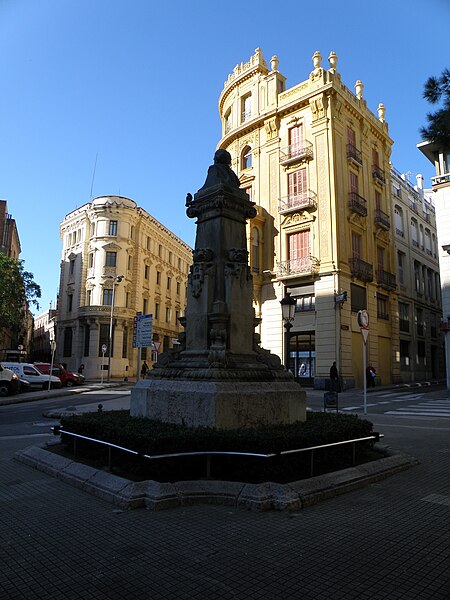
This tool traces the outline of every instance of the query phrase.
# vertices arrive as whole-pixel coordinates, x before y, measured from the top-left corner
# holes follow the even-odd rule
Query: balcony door
[[[300,126],[293,127],[289,130],[289,134],[290,156],[296,156],[301,153],[303,146],[303,125],[298,125]]]
[[[289,206],[296,206],[300,204],[302,199],[305,197],[307,190],[306,169],[301,169],[297,171],[289,174],[288,179]]]
[[[310,242],[310,230],[306,230],[288,235],[290,272],[295,272],[299,273],[310,269],[310,257],[311,253]]]

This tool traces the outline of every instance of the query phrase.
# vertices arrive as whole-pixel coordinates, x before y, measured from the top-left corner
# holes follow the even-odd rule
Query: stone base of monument
[[[130,408],[131,416],[151,418],[165,422],[183,424],[190,427],[207,427],[224,428],[255,427],[261,425],[286,424],[306,420],[306,394],[295,381],[264,382],[249,382],[173,380],[152,378],[140,381],[132,390]]]

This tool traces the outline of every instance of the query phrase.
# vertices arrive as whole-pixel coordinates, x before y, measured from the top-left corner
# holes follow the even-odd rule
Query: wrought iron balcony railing
[[[279,207],[278,209],[279,213],[285,213],[293,210],[300,209],[316,209],[317,207],[316,195],[312,190],[307,190],[305,193],[292,195],[285,197],[280,198],[279,203]]]
[[[361,259],[353,257],[349,259],[349,263],[352,276],[362,281],[369,282],[373,281],[373,268],[372,264],[368,263]]]
[[[348,207],[354,212],[362,216],[367,216],[367,211],[366,200],[357,193],[355,192],[350,192],[349,195]]]
[[[390,217],[380,209],[375,209],[375,213],[374,218],[375,224],[379,226],[383,229],[388,230],[390,229]]]
[[[296,274],[302,274],[309,275],[317,273],[321,262],[316,258],[312,256],[305,256],[277,263],[277,276],[280,277]]]
[[[305,139],[304,141],[298,144],[292,144],[280,150],[280,163],[284,165],[294,162],[308,161],[313,159],[313,145]]]
[[[380,182],[380,183],[385,184],[385,174],[383,170],[379,167],[376,165],[372,165],[372,174],[373,178]]]
[[[396,289],[396,279],[395,275],[382,269],[378,269],[377,276],[377,283],[382,287],[387,290],[391,290],[391,291]]]
[[[352,144],[347,144],[347,158],[353,161],[362,166],[363,162],[362,161],[362,156],[360,151]]]

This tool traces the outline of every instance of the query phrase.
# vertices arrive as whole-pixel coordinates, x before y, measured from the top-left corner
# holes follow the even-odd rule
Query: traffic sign
[[[363,339],[365,345],[366,345],[369,332],[369,329],[367,328],[363,328],[361,327],[360,329]]]
[[[141,348],[144,347],[149,347],[152,345],[153,333],[152,324],[153,318],[153,314],[143,315],[138,314],[135,319],[136,319],[136,325],[134,329],[133,342],[133,347]]]

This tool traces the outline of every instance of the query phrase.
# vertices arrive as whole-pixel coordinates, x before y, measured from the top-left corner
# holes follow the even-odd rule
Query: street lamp
[[[282,316],[284,323],[285,331],[285,352],[284,361],[286,369],[289,370],[290,362],[290,339],[289,332],[293,325],[291,324],[294,320],[295,312],[296,300],[290,296],[290,292],[286,291],[284,298],[280,301],[282,312]]]
[[[112,276],[106,277],[113,280],[112,295],[111,307],[110,318],[109,337],[109,341],[108,346],[109,346],[108,355],[108,369],[107,382],[110,383],[111,367],[112,344],[113,324],[113,317],[115,297],[115,286],[121,282],[124,278],[123,274],[118,276]]]

